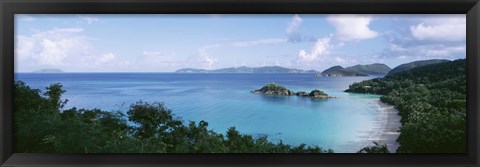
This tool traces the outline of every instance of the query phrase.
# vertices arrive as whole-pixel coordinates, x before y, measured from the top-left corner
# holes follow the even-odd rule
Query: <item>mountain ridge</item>
[[[423,60],[415,61],[407,63],[402,64],[396,67],[389,71],[387,75],[390,75],[401,72],[408,71],[414,68],[425,66],[429,65],[434,64],[442,63],[450,61],[451,60],[441,59],[430,59],[428,60]]]
[[[31,72],[34,73],[61,73],[65,72],[59,69],[49,68],[51,69],[41,69],[33,71]]]
[[[183,68],[175,71],[175,73],[315,73],[318,71],[312,70],[305,70],[289,68],[278,66],[271,66],[253,67],[241,66],[239,67],[233,67],[225,68],[210,70],[201,69],[189,68]]]
[[[360,65],[360,64],[345,68],[341,66],[333,66],[323,71],[319,74],[317,72],[316,76],[333,77],[354,76],[359,76],[380,75],[386,75],[391,69],[387,65],[379,63],[372,63],[374,64]]]

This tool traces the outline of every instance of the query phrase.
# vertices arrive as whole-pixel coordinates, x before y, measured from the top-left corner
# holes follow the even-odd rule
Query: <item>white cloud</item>
[[[317,41],[313,47],[310,52],[308,52],[305,50],[300,50],[298,55],[298,59],[301,61],[311,61],[315,60],[320,57],[325,55],[328,54],[329,50],[333,47],[330,43],[332,38],[331,34],[330,36],[325,37],[317,40]]]
[[[37,32],[30,36],[17,36],[15,40],[15,57],[19,60],[23,61],[27,60],[31,63],[37,63],[41,65],[57,66],[65,64],[64,60],[68,57],[81,57],[89,51],[90,47],[85,36],[83,36],[79,33],[83,32],[83,29],[77,28],[66,28],[64,29],[54,29],[42,32]]]
[[[466,51],[466,47],[464,46],[454,46],[436,45],[431,45],[426,47],[421,50],[425,52],[425,55],[433,57],[447,57],[451,55],[452,54],[462,53]]]
[[[396,56],[397,59],[407,59],[407,57],[423,57],[423,59],[428,58],[432,59],[435,58],[442,58],[455,59],[465,57],[466,52],[466,48],[464,44],[453,44],[435,43],[427,44],[407,46],[402,46],[394,44],[390,44],[390,47],[387,47],[383,54],[385,56]]]
[[[287,39],[275,38],[272,38],[268,39],[264,39],[252,41],[248,41],[236,42],[232,44],[237,47],[242,47],[253,46],[265,44],[274,44],[283,43],[287,42]]]
[[[344,59],[339,57],[335,57],[334,59],[336,63],[341,64],[345,63],[347,61]]]
[[[15,39],[15,56],[18,60],[22,61],[30,59],[33,55],[32,53],[36,46],[36,42],[34,38],[25,36],[17,36]]]
[[[202,60],[205,64],[206,68],[212,68],[218,61],[216,58],[208,56],[205,57],[204,56]]]
[[[143,54],[144,56],[149,57],[161,57],[168,56],[173,54],[175,53],[168,52],[152,51],[144,51]]]
[[[114,54],[112,53],[109,53],[102,55],[99,57],[98,58],[96,61],[96,63],[97,65],[104,64],[112,62],[116,58]]]
[[[445,17],[440,21],[435,20],[433,21],[428,21],[417,24],[419,25],[410,26],[410,30],[412,34],[412,36],[419,40],[425,40],[448,41],[460,41],[465,40],[466,36],[466,19],[463,17]]]
[[[300,15],[294,15],[294,16],[290,22],[289,23],[286,30],[287,34],[295,33],[298,32],[301,25],[303,21],[303,19],[298,16]]]
[[[100,20],[96,17],[91,15],[79,15],[80,19],[83,19],[81,20],[87,23],[87,24],[91,24]]]
[[[335,34],[335,38],[340,39],[338,40],[344,41],[361,40],[374,38],[378,36],[378,33],[372,30],[368,27],[371,21],[372,21],[372,17],[368,15],[345,15],[331,15],[327,17],[327,21],[334,26],[336,30]]]
[[[303,20],[299,15],[294,15],[294,16],[290,22],[289,22],[287,27],[286,29],[286,33],[289,39],[288,40],[292,42],[300,42],[302,41],[302,37],[299,31]]]
[[[197,53],[197,57],[194,63],[200,63],[198,64],[204,67],[202,68],[210,69],[216,65],[218,64],[218,60],[216,58],[209,55],[208,52],[211,49],[218,48],[222,46],[219,44],[212,44],[214,45],[210,45],[204,46],[198,49]]]
[[[15,37],[15,51],[16,71],[27,72],[44,68],[59,68],[66,71],[95,71],[101,69],[103,71],[117,71],[125,66],[130,64],[130,62],[117,59],[117,55],[112,52],[107,52],[101,53],[95,48],[91,42],[92,39],[83,35],[84,30],[81,28],[55,28],[50,30],[34,32],[32,35],[26,36],[19,35]]]
[[[404,26],[407,31],[403,31],[395,33],[392,32],[384,33],[384,35],[389,42],[386,48],[380,54],[386,58],[391,58],[399,60],[409,60],[407,61],[430,59],[436,58],[447,59],[454,59],[465,58],[466,54],[466,44],[465,46],[466,28],[465,15],[431,15],[424,17],[411,20],[417,23]]]

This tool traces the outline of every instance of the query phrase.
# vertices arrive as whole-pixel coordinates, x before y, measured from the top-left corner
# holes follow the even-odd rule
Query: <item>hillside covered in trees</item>
[[[416,61],[408,63],[402,64],[392,69],[388,72],[388,75],[391,75],[400,72],[411,70],[411,69],[424,66],[434,64],[446,62],[450,61],[449,60],[443,59],[433,59],[429,60],[424,60]]]
[[[387,65],[378,63],[374,63],[376,64],[361,65],[357,65],[345,68],[341,66],[334,66],[329,68],[325,70],[319,74],[317,72],[316,76],[333,77],[357,76],[381,75],[384,75],[388,73],[391,69]]]
[[[401,144],[396,153],[466,153],[466,59],[458,60],[423,66],[406,71],[400,72],[381,78],[374,79],[352,84],[345,92],[382,94],[381,101],[395,106],[399,111],[401,118],[401,122],[403,126],[400,131],[401,133],[397,140]]]

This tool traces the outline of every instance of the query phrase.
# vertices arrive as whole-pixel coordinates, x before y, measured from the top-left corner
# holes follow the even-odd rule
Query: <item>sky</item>
[[[244,66],[252,67],[269,66],[279,66],[298,69],[322,71],[337,64],[345,67],[361,64],[383,63],[393,68],[401,64],[418,60],[437,59],[447,59],[452,60],[466,57],[466,18],[464,14],[454,15],[300,15],[289,14],[279,15],[242,15],[220,14],[188,15],[77,15],[73,14],[63,15],[15,15],[15,72],[30,72],[41,69],[60,69],[66,72],[171,72],[183,68],[215,69]]]

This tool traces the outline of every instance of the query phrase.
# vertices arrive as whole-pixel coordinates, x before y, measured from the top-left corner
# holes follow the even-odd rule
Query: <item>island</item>
[[[379,63],[373,63],[375,64],[361,65],[357,65],[345,68],[341,66],[334,66],[329,68],[325,70],[321,73],[316,73],[315,76],[330,77],[338,77],[355,76],[359,76],[380,75],[386,75],[391,69],[387,65]]]
[[[260,89],[251,91],[252,93],[259,94],[273,95],[288,96],[295,95],[295,93],[293,91],[289,90],[283,86],[279,85],[275,83],[271,83],[264,86]]]
[[[320,90],[317,89],[313,90],[309,93],[302,91],[300,91],[296,93],[295,92],[288,89],[283,86],[279,85],[275,83],[269,83],[261,88],[261,89],[251,91],[251,93],[258,94],[270,95],[289,96],[296,96],[305,97],[313,99],[323,99],[336,98],[331,96]]]
[[[63,71],[59,69],[42,69],[38,70],[32,72],[34,73],[62,73]]]
[[[355,71],[349,70],[346,69],[341,66],[334,66],[325,70],[321,73],[318,73],[314,76],[331,77],[335,77],[352,76],[368,76],[368,74],[363,73]]]
[[[240,67],[234,67],[226,68],[211,70],[200,69],[188,68],[178,69],[180,70],[175,71],[175,73],[315,73],[318,71],[312,70],[306,70],[287,68],[279,66],[272,66],[254,67],[250,67],[242,66]]]

